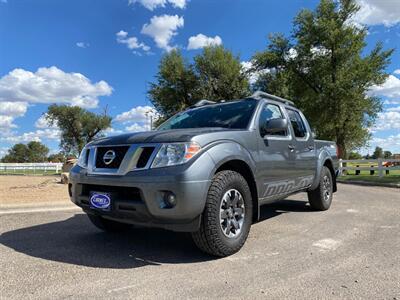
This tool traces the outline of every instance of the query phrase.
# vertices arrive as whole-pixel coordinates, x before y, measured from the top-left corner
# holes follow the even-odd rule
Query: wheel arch
[[[258,197],[257,186],[253,172],[249,165],[244,161],[240,159],[231,159],[223,163],[215,170],[215,174],[221,171],[229,170],[234,171],[242,175],[245,179],[249,186],[251,194],[253,207],[253,223],[259,219],[259,208]]]
[[[327,167],[329,170],[331,174],[333,182],[333,192],[335,192],[337,191],[336,176],[335,171],[333,165],[333,163],[331,159],[327,158],[324,162],[323,166]]]
[[[337,188],[336,181],[336,177],[334,164],[331,156],[329,152],[328,152],[324,149],[323,149],[319,152],[316,166],[316,170],[315,174],[314,181],[309,190],[313,190],[317,188],[318,186],[322,170],[324,166],[328,168],[331,173],[333,182],[333,191],[336,192]]]

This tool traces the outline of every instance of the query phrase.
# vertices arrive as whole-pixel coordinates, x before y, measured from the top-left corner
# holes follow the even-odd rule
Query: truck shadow
[[[261,222],[265,220],[285,213],[294,212],[312,212],[312,211],[307,201],[293,200],[288,200],[284,199],[286,200],[281,200],[262,206],[260,212],[260,218],[258,222]]]
[[[95,228],[84,214],[77,214],[65,220],[18,229],[3,233],[0,237],[1,244],[16,251],[30,256],[47,260],[90,267],[119,269],[134,268],[150,265],[193,263],[217,259],[199,251],[191,240],[190,234],[170,232],[165,230],[157,229],[135,228],[125,233],[117,234],[103,233]],[[263,221],[285,212],[310,211],[303,201],[284,201],[262,207],[261,216]]]

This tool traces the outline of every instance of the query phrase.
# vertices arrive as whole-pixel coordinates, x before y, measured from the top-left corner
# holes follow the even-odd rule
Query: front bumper
[[[185,165],[155,169],[150,169],[130,172],[123,176],[87,174],[86,170],[76,165],[71,171],[69,189],[71,201],[82,208],[86,213],[100,215],[105,218],[121,222],[151,227],[158,227],[178,231],[196,231],[199,227],[201,214],[204,208],[208,190],[210,185],[210,174],[214,167],[213,160],[205,153],[189,165]],[[111,194],[111,211],[104,211],[90,208],[89,199],[91,191],[96,192],[106,192]],[[174,193],[177,201],[175,206],[171,208],[165,207],[163,196],[166,191]]]

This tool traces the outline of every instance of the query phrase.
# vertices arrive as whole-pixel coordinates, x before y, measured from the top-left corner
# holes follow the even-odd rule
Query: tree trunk
[[[347,150],[345,145],[344,142],[338,140],[337,142],[338,152],[339,158],[344,159],[348,158],[347,157]]]

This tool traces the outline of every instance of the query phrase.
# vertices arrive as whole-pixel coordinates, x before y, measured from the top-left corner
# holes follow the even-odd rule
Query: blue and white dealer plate
[[[110,195],[106,193],[92,192],[91,191],[90,198],[90,207],[93,208],[104,210],[110,210],[111,206],[111,200]]]

